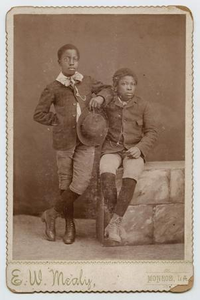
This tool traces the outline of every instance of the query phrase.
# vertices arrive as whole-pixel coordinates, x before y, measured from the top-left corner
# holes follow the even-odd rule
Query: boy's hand
[[[94,108],[99,108],[97,109],[101,108],[102,103],[103,105],[104,99],[102,96],[97,96],[93,98],[90,100],[89,107],[89,109],[92,110]]]
[[[136,159],[140,157],[141,156],[141,152],[139,148],[137,147],[131,147],[130,149],[126,151],[128,157],[131,158],[135,158]]]

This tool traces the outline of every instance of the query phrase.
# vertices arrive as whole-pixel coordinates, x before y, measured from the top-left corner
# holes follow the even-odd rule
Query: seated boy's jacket
[[[45,88],[41,95],[39,102],[35,110],[34,116],[34,120],[42,124],[46,125],[53,126],[53,145],[54,149],[59,150],[66,150],[71,148],[76,145],[77,139],[76,127],[77,105],[77,100],[71,87],[67,87],[58,81],[55,80]],[[78,82],[76,86],[81,97],[82,98],[78,97],[78,101],[82,109],[88,105],[92,97],[92,93],[104,97],[105,103],[109,103],[113,97],[113,93],[110,86],[102,84],[102,83],[93,79],[89,76],[84,76],[82,82]],[[51,105],[54,105],[55,113],[50,111]]]
[[[109,127],[108,134],[102,148],[102,153],[111,153],[119,151],[124,149],[124,147],[128,149],[134,146],[138,147],[141,151],[143,157],[146,157],[149,151],[153,146],[157,139],[158,133],[153,111],[149,103],[139,97],[134,96],[124,107],[117,96],[115,96],[112,101],[108,104],[104,106],[104,110],[108,119]]]

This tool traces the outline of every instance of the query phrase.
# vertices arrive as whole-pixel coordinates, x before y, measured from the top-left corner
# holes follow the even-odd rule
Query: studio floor
[[[14,217],[13,244],[13,259],[16,260],[118,260],[116,259],[125,260],[177,260],[184,259],[184,244],[148,245],[131,246],[109,247],[103,247],[96,237],[95,228],[96,230],[95,220],[87,220],[79,219],[75,220],[77,231],[77,237],[75,243],[71,245],[65,245],[62,240],[62,236],[64,233],[64,219],[57,219],[56,227],[57,229],[57,240],[54,242],[47,241],[44,232],[45,228],[39,217],[24,215],[18,215]]]

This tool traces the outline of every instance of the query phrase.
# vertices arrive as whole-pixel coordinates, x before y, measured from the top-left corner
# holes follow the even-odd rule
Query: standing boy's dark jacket
[[[54,149],[59,150],[66,150],[71,148],[76,145],[77,140],[76,127],[77,105],[77,101],[73,89],[69,86],[67,87],[58,81],[55,81],[48,85],[42,93],[34,114],[34,120],[42,124],[47,125],[53,126],[53,145]],[[107,103],[111,100],[113,95],[110,87],[102,84],[102,83],[93,79],[89,76],[84,76],[82,81],[77,83],[76,86],[82,98],[86,95],[86,100],[84,101],[78,96],[78,101],[82,109],[88,105],[92,97],[93,93],[101,96],[105,99],[105,103]],[[55,113],[51,112],[50,110],[52,103],[55,109]]]
[[[158,132],[157,131],[156,124],[154,119],[154,115],[149,103],[139,97],[135,96],[124,106],[116,95],[111,102],[105,107],[105,111],[108,118],[109,124],[109,129],[107,137],[103,145],[102,150],[103,153],[111,153],[119,151],[124,148],[128,149],[134,146],[138,147],[141,151],[142,155],[145,157],[154,144],[157,139]]]

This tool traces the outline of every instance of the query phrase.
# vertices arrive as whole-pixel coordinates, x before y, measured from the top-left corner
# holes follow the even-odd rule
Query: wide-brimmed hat
[[[103,143],[108,131],[108,125],[107,121],[105,117],[102,113],[94,111],[89,111],[86,107],[82,112],[78,120],[77,127],[77,132],[79,140],[85,145],[90,146],[97,146]]]

